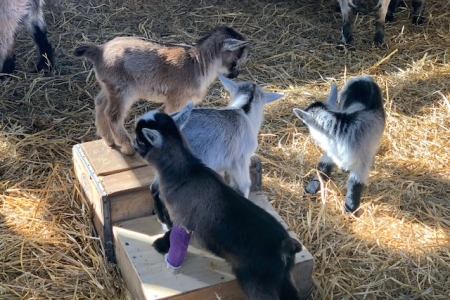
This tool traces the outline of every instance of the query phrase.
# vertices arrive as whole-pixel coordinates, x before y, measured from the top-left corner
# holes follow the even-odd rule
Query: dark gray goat
[[[171,117],[166,114],[154,111],[153,118],[139,119],[136,126],[136,138],[133,143],[136,151],[156,169],[159,179],[160,196],[165,205],[174,224],[195,235],[201,246],[229,262],[240,285],[249,300],[291,300],[299,299],[298,292],[293,283],[291,273],[296,253],[301,251],[301,244],[290,236],[286,230],[275,218],[228,186],[219,174],[204,165],[192,152],[186,140]],[[186,121],[189,115],[177,117]]]
[[[347,182],[347,193],[344,208],[345,212],[354,212],[360,205],[360,200],[363,189],[366,184],[375,155],[378,149],[385,125],[385,118],[381,90],[374,80],[369,76],[362,76],[351,79],[344,87],[339,96],[339,103],[337,107],[338,93],[337,86],[333,84],[330,94],[326,102],[316,102],[310,105],[304,110],[295,108],[293,113],[308,126],[311,136],[324,151],[317,168],[320,172],[321,177],[325,182],[330,175],[335,164],[340,168],[350,172],[349,178]],[[309,183],[305,189],[307,193],[316,194],[320,189],[319,179],[315,177]]]
[[[375,23],[375,31],[374,42],[376,45],[380,45],[384,44],[385,30],[385,21],[392,22],[394,18],[393,14],[399,5],[400,0],[379,0],[375,6],[371,8],[367,8],[367,0],[337,0],[340,7],[343,21],[342,32],[342,37],[339,43],[346,44],[350,44],[353,38],[352,34],[353,12],[359,12],[366,13],[377,12],[378,17]],[[424,21],[423,13],[425,0],[412,0],[413,12],[413,16],[412,20],[413,24],[422,24]]]
[[[134,154],[130,136],[125,129],[123,123],[128,111],[134,103],[140,99],[144,99],[165,104],[165,112],[170,113],[180,110],[187,102],[192,101],[196,104],[201,103],[211,84],[219,74],[232,78],[238,77],[240,65],[246,60],[248,53],[248,43],[242,35],[230,27],[217,27],[200,39],[193,45],[170,44],[160,43],[133,37],[117,37],[102,45],[85,45],[77,47],[74,52],[74,56],[84,56],[93,62],[96,77],[101,89],[95,100],[96,124],[97,132],[109,146],[118,145],[123,154],[130,155]]]
[[[38,50],[38,59],[37,70],[48,69],[53,65],[53,50],[47,39],[47,29],[42,9],[44,4],[44,0],[0,0],[0,73],[13,73],[15,66],[14,43],[17,33],[24,27],[36,43]]]

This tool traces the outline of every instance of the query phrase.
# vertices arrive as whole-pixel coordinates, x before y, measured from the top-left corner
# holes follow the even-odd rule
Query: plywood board
[[[200,248],[191,242],[189,246],[187,256],[182,268],[176,271],[167,269],[163,256],[155,251],[151,246],[152,242],[163,234],[161,227],[155,216],[151,216],[118,223],[113,227],[117,260],[127,286],[135,299],[204,299],[208,300],[227,299],[246,299],[236,281],[227,262]],[[312,285],[311,279],[313,259],[308,250],[304,248],[301,252],[296,254],[296,264],[293,271],[293,276],[302,295],[308,293]],[[250,199],[267,210],[281,221],[281,219],[267,200],[261,193],[251,193]]]
[[[118,149],[109,147],[105,144],[103,140],[96,140],[94,141],[88,142],[80,144],[82,149],[84,153],[86,153],[90,163],[92,166],[97,176],[104,176],[148,165],[139,155],[135,155],[131,156],[123,155]]]

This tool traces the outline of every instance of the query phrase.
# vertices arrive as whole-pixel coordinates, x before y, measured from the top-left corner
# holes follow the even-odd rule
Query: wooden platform
[[[193,238],[189,246],[186,259],[180,270],[174,271],[166,268],[163,256],[155,251],[151,245],[153,241],[164,234],[155,216],[151,216],[117,223],[113,227],[113,234],[117,261],[128,288],[134,299],[172,299],[195,300],[236,300],[245,298],[235,279],[227,262],[199,248]],[[296,264],[293,270],[293,276],[301,295],[306,297],[310,292],[312,285],[311,279],[313,266],[313,257],[304,246],[302,251],[296,255]],[[285,224],[261,192],[253,192],[250,196],[251,200],[273,215],[287,228]],[[290,232],[293,237],[296,235]]]
[[[195,246],[195,232],[188,250],[187,258],[181,268],[175,272],[166,268],[163,256],[154,251],[151,243],[162,234],[161,225],[152,214],[153,202],[149,187],[154,177],[154,170],[137,155],[131,157],[122,155],[119,151],[106,146],[102,139],[73,146],[73,158],[76,174],[82,194],[91,207],[93,221],[97,234],[104,244],[106,254],[112,262],[117,262],[127,285],[134,299],[153,299],[208,300],[237,300],[245,298],[231,272],[229,265],[223,260]],[[312,286],[313,257],[304,247],[302,252],[297,254],[293,274],[297,287],[303,296],[308,295]],[[260,161],[255,156],[249,169],[252,181],[250,200],[262,207],[285,225],[283,221],[260,191],[261,187],[262,170]]]

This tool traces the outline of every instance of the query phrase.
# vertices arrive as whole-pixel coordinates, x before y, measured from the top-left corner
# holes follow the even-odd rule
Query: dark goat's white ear
[[[163,143],[163,139],[160,133],[156,130],[145,128],[142,129],[143,134],[149,143],[153,146],[157,148],[161,148]]]
[[[294,108],[293,111],[296,116],[304,122],[309,118],[310,115],[311,114],[303,110],[296,108]]]
[[[222,46],[223,51],[233,51],[237,50],[242,47],[248,44],[248,41],[244,41],[231,38],[228,38],[224,40],[223,47]]]
[[[336,83],[333,83],[331,87],[330,93],[326,101],[326,104],[330,105],[334,107],[336,104],[338,96],[338,89]]]
[[[173,119],[175,123],[180,129],[181,130],[187,122],[194,107],[194,102],[192,101],[190,101],[182,110],[172,115],[172,119]]]

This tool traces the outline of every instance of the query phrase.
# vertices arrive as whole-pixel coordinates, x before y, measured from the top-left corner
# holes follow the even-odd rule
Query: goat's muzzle
[[[238,77],[239,73],[239,69],[235,68],[231,70],[231,71],[226,77],[230,79],[234,79]]]

